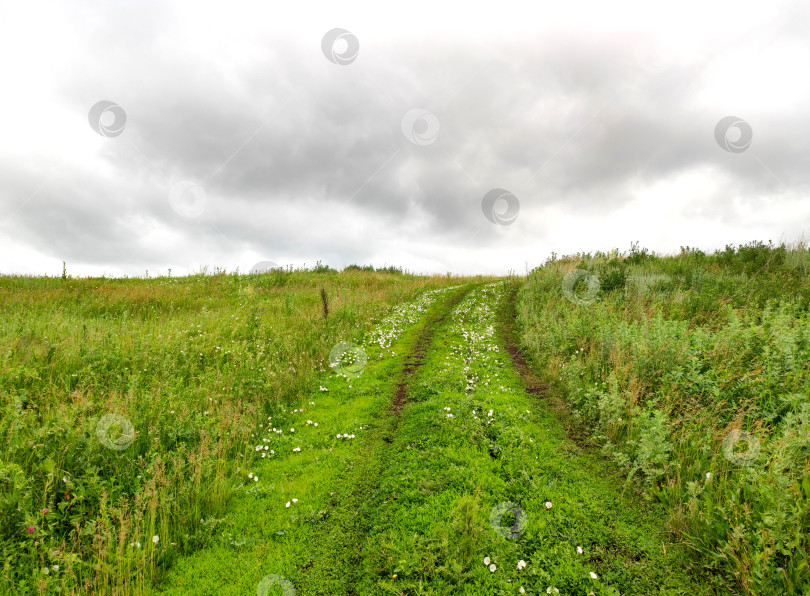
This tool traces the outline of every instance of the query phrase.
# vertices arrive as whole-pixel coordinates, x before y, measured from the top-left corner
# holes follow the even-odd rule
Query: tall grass
[[[394,272],[335,271],[319,264],[314,271],[279,270],[259,275],[224,274],[144,279],[0,278],[0,586],[5,591],[19,594],[82,593],[142,594],[179,555],[205,546],[235,487],[235,470],[244,463],[264,420],[283,405],[303,403],[303,395],[317,389],[317,375],[327,370],[329,349],[339,341],[357,341],[387,309],[426,290],[457,283],[459,279],[445,276],[421,277]],[[131,422],[135,436],[119,450],[106,447],[97,434],[100,419],[111,412]],[[116,427],[108,440],[121,440],[122,427]]]
[[[805,594],[810,587],[808,556],[810,529],[810,291],[810,252],[804,243],[776,246],[756,242],[708,255],[685,246],[677,256],[657,256],[634,245],[629,255],[578,255],[550,260],[532,273],[520,296],[519,317],[523,347],[546,368],[547,380],[566,394],[576,421],[592,429],[591,438],[615,458],[651,499],[663,501],[669,508],[671,530],[696,553],[695,565],[715,570],[733,591],[746,594]],[[584,307],[565,297],[561,288],[564,274],[576,267],[594,272],[602,283],[596,302]]]

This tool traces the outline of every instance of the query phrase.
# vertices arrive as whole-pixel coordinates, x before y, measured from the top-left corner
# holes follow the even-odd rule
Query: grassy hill
[[[686,246],[678,256],[657,256],[643,249],[552,258],[525,278],[414,276],[395,267],[271,271],[260,275],[223,274],[145,279],[0,278],[0,593],[29,594],[500,594],[803,594],[810,588],[807,548],[810,502],[810,393],[808,389],[810,258],[806,247],[753,243],[708,255]]]

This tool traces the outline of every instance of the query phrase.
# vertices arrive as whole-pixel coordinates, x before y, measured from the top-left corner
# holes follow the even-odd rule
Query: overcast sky
[[[183,275],[203,268],[248,271],[259,261],[312,266],[317,259],[339,270],[351,263],[401,266],[414,272],[519,274],[556,254],[629,248],[632,241],[663,254],[687,245],[709,251],[754,240],[793,241],[803,236],[810,220],[810,10],[806,1],[544,2],[441,3],[413,1],[406,4],[342,2],[311,4],[233,1],[43,2],[0,2],[0,273],[61,275],[63,259],[72,275]]]

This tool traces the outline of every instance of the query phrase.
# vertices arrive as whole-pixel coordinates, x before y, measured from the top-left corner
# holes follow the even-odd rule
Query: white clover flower
[[[517,565],[517,569],[520,570],[526,567],[527,564],[526,563],[524,560],[520,560]]]
[[[251,478],[253,477],[253,473],[251,473],[253,472],[249,473],[248,477]]]
[[[491,572],[495,572],[497,568],[495,564],[494,563],[489,566],[490,573]]]
[[[706,478],[708,482],[710,480],[712,475],[711,472],[707,472],[706,474]]]
[[[257,476],[255,476],[254,479],[255,482],[259,482],[257,481],[259,480]]]
[[[293,498],[292,501],[294,503],[298,502],[298,499],[297,498]]]
[[[578,554],[583,554],[583,550],[581,546],[577,546],[576,549]]]
[[[525,594],[525,589],[521,586],[519,589],[519,593],[524,594]]]
[[[301,451],[300,447],[293,448],[292,452],[299,452]]]
[[[489,557],[485,557],[483,561],[484,565],[489,565],[491,560],[490,559]]]
[[[594,572],[590,572],[589,574],[592,579],[598,579],[598,577],[596,573]]]
[[[286,505],[287,508],[289,508],[291,504],[290,502],[287,502]]]
[[[551,509],[552,507],[552,503],[550,501],[546,501],[544,504],[547,509]]]
[[[156,544],[159,542],[159,537],[158,535],[154,535],[152,539],[153,543]]]

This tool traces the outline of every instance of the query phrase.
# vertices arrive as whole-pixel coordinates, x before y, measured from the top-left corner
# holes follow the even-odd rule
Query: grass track
[[[272,573],[285,576],[295,588],[296,595],[441,594],[481,595],[546,593],[549,587],[563,594],[713,594],[712,588],[687,576],[678,550],[661,535],[662,512],[623,495],[621,481],[605,458],[574,445],[543,395],[529,393],[509,354],[515,290],[498,284],[481,287],[466,286],[446,293],[391,349],[397,356],[369,366],[361,378],[350,382],[335,376],[329,379],[330,390],[302,413],[331,428],[348,424],[357,442],[335,440],[331,446],[264,463],[257,474],[274,485],[264,493],[251,488],[228,515],[223,527],[245,543],[209,549],[180,562],[175,568],[166,594],[254,594],[260,577]],[[493,507],[508,501],[524,509],[528,522],[519,539],[506,539],[489,523]],[[494,572],[482,563],[485,556],[497,567]],[[284,503],[297,495],[301,500],[287,508]]]
[[[403,385],[403,371],[414,369],[436,321],[446,314],[471,287],[467,286],[448,292],[433,305],[425,316],[408,330],[389,350],[396,356],[376,362],[372,356],[361,378],[350,381],[332,374],[323,380],[328,392],[302,399],[303,411],[290,414],[290,425],[293,418],[318,420],[318,433],[311,427],[304,427],[308,433],[322,435],[321,428],[356,435],[354,440],[336,439],[331,431],[318,447],[268,461],[264,460],[254,468],[261,481],[235,498],[227,516],[221,522],[220,536],[228,537],[216,546],[179,560],[160,594],[253,594],[261,578],[269,574],[283,575],[293,583],[297,594],[342,594],[351,588],[352,542],[362,530],[352,512],[366,497],[385,462],[386,441],[395,433],[397,424],[395,396]],[[300,420],[294,427],[304,443],[317,443],[320,439],[304,437]],[[293,498],[299,498],[298,504],[284,505]]]

